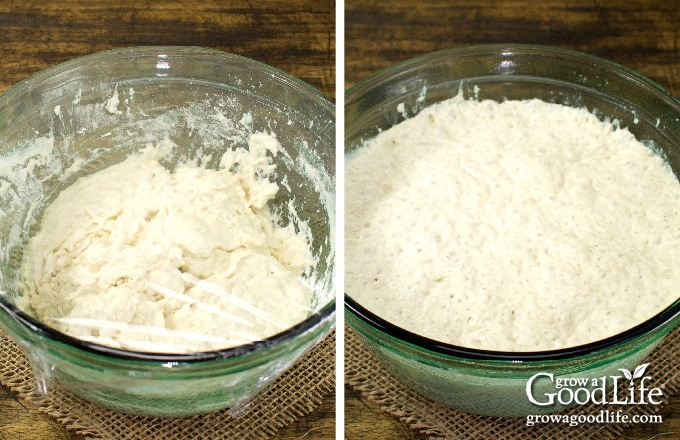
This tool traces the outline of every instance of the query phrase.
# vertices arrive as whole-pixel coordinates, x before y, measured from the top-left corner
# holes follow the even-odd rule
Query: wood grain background
[[[178,45],[207,47],[240,54],[277,67],[302,79],[332,98],[335,94],[335,3],[331,0],[307,0],[285,1],[268,0],[227,2],[216,0],[153,1],[145,0],[126,1],[120,0],[35,0],[29,1],[3,0],[0,4],[0,92],[29,75],[50,66],[71,58],[112,48],[145,45]]]
[[[494,0],[420,1],[415,8],[412,2],[404,0],[385,2],[373,0],[346,0],[345,8],[345,85],[349,86],[367,75],[396,62],[431,51],[463,45],[494,43],[522,43],[551,45],[584,51],[624,65],[653,79],[676,94],[680,94],[680,62],[678,55],[680,24],[680,2],[651,0],[633,1],[583,1],[534,0],[530,1]]]

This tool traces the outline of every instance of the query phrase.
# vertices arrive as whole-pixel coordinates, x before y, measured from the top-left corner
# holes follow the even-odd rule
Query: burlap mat
[[[536,425],[527,428],[525,418],[499,418],[474,415],[452,409],[427,399],[399,383],[367,349],[348,325],[345,330],[345,381],[349,386],[380,406],[382,410],[397,417],[417,431],[433,439],[576,439],[608,439],[619,438],[628,424],[585,424],[575,427],[559,424]],[[665,399],[680,390],[680,326],[664,339],[645,361],[649,363],[655,386],[663,386]],[[636,414],[650,414],[659,412],[662,405],[631,405],[623,410],[632,418]],[[579,406],[561,412],[560,414],[575,415],[596,413],[601,409],[594,406]],[[676,432],[662,438],[680,438],[680,433]],[[618,410],[621,406],[613,406],[608,409]]]
[[[175,419],[152,418],[132,416],[104,409],[83,400],[63,390],[53,388],[46,396],[35,403],[37,409],[50,415],[71,430],[91,439],[109,439],[113,440],[134,439],[184,440],[197,438],[206,439],[267,439],[273,437],[278,430],[317,408],[322,403],[322,399],[335,389],[335,332],[328,337],[288,370],[267,390],[255,397],[242,416],[235,418],[226,410],[206,415]],[[22,351],[4,332],[0,331],[0,382],[21,398],[30,400],[35,398],[35,385],[30,367]]]

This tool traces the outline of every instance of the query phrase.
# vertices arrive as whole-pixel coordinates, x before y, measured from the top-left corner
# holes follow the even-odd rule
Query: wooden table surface
[[[401,60],[432,51],[457,46],[488,43],[525,43],[557,46],[584,51],[616,62],[644,74],[680,97],[680,2],[673,0],[653,1],[617,0],[613,1],[555,0],[518,1],[514,0],[432,0],[428,1],[394,0],[387,2],[379,0],[345,0],[345,88],[350,86],[370,74]],[[369,400],[346,387],[345,408],[345,436],[347,440],[376,439],[424,439],[394,417],[385,414]],[[639,425],[628,429],[622,439],[680,439],[680,395],[671,396],[663,413],[664,425]]]
[[[274,66],[300,78],[333,99],[335,95],[335,2],[331,0],[260,0],[256,1],[178,0],[1,0],[0,5],[0,93],[34,73],[68,59],[112,48],[145,45],[173,45],[206,47],[240,54]],[[0,386],[0,440],[43,440],[81,438],[66,430],[47,416],[28,408],[5,389]],[[278,438],[327,439],[335,437],[335,398],[330,395],[322,406],[304,418],[278,432]]]

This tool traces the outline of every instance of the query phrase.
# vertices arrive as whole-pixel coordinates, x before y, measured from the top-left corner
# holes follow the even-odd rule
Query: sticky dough
[[[680,184],[662,158],[624,129],[596,117],[588,111],[536,100],[503,102],[464,100],[459,96],[430,107],[375,137],[353,153],[346,163],[346,292],[374,313],[406,329],[439,341],[474,348],[505,351],[531,351],[557,349],[579,345],[617,334],[654,316],[677,299],[680,282]]]
[[[192,352],[224,348],[261,339],[281,331],[304,319],[310,309],[311,289],[301,281],[301,275],[313,262],[304,224],[296,234],[293,225],[281,228],[267,206],[279,188],[269,177],[276,171],[271,157],[277,154],[280,145],[273,136],[259,132],[252,135],[248,149],[229,150],[222,156],[219,171],[206,169],[193,163],[182,164],[172,174],[157,161],[164,148],[150,146],[123,162],[83,178],[63,191],[45,211],[39,232],[29,240],[24,263],[25,293],[19,304],[43,322],[77,338],[115,347],[152,352]]]

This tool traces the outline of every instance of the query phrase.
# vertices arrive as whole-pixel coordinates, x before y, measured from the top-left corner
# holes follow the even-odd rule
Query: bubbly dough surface
[[[346,292],[374,313],[411,331],[439,341],[474,348],[507,351],[533,351],[563,348],[595,341],[631,328],[666,308],[677,299],[680,282],[680,184],[665,162],[626,130],[601,121],[587,111],[536,100],[503,102],[468,100],[457,97],[428,108],[375,137],[349,156],[346,165]]]
[[[49,325],[77,338],[115,347],[150,352],[184,353],[226,348],[271,336],[305,319],[310,309],[312,291],[300,278],[313,262],[305,231],[296,232],[292,224],[285,228],[278,226],[266,203],[276,195],[279,186],[268,178],[276,171],[271,157],[278,153],[278,141],[270,134],[254,133],[247,149],[228,151],[222,156],[219,170],[206,169],[193,163],[181,164],[171,173],[157,161],[163,154],[162,145],[146,147],[140,154],[79,180],[63,191],[45,211],[39,231],[29,242],[24,263],[25,293],[19,304]]]

